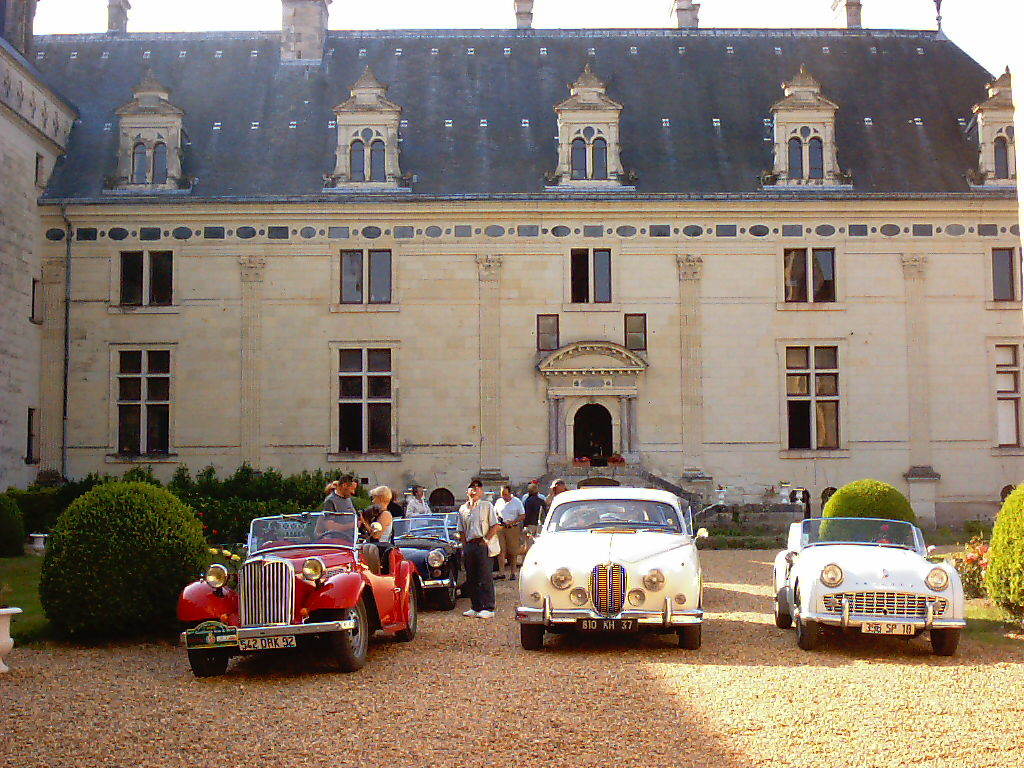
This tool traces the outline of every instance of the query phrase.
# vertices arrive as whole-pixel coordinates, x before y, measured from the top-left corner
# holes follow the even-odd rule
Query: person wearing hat
[[[409,517],[421,515],[430,515],[432,512],[428,503],[424,498],[424,490],[423,486],[417,485],[412,485],[407,493],[406,514]]]

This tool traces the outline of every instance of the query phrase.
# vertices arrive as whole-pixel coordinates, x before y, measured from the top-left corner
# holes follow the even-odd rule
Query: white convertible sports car
[[[915,637],[928,630],[934,654],[949,656],[956,652],[961,632],[966,625],[963,589],[958,573],[948,564],[927,561],[928,551],[921,530],[910,523],[892,520],[853,518],[809,519],[791,526],[787,548],[776,557],[774,565],[775,619],[777,627],[788,628],[796,623],[798,646],[811,651],[824,643],[824,626],[856,630],[864,634]]]
[[[515,616],[520,623],[522,647],[530,651],[542,648],[545,631],[626,632],[645,630],[677,633],[681,648],[698,649],[701,643],[702,609],[702,576],[695,540],[708,534],[702,529],[694,536],[690,512],[681,506],[679,497],[665,491],[622,487],[600,487],[564,492],[556,497],[533,547],[529,551],[520,572],[519,601]]]

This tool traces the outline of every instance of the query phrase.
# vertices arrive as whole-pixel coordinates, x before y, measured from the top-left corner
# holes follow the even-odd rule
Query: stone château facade
[[[567,472],[576,458],[617,465],[662,483],[705,494],[718,485],[751,499],[789,483],[819,492],[871,475],[905,488],[924,518],[941,524],[990,514],[1024,467],[1021,401],[1024,350],[1011,76],[992,77],[939,32],[860,29],[860,2],[837,3],[849,28],[808,30],[716,30],[697,27],[698,4],[671,2],[676,28],[661,30],[535,30],[531,3],[515,2],[517,30],[342,32],[326,29],[326,0],[284,0],[284,33],[109,34],[40,36],[24,66],[65,95],[81,115],[23,236],[43,278],[39,467],[75,476],[145,463],[168,476],[179,463],[230,470],[243,461],[292,471],[334,464],[397,487],[409,482],[456,493],[479,472],[516,481]]]

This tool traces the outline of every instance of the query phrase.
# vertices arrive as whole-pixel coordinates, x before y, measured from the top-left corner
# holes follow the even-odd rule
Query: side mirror
[[[696,537],[698,539],[705,539],[709,537],[709,531],[703,527],[697,530]]]

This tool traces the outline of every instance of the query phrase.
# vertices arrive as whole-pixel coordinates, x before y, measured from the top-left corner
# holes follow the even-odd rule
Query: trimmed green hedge
[[[39,591],[45,614],[58,632],[71,637],[124,637],[169,629],[176,625],[176,602],[182,588],[197,576],[207,559],[207,549],[199,522],[192,510],[168,491],[146,483],[106,482],[75,500],[57,522],[44,557]]]
[[[985,575],[985,583],[990,598],[1005,611],[1018,620],[1024,620],[1024,485],[1008,496],[997,517],[988,554],[988,565]]]
[[[882,481],[871,479],[861,479],[843,486],[829,499],[822,512],[823,518],[876,518],[906,521],[916,525],[917,519],[909,500],[895,487]]]
[[[12,488],[7,491],[7,495],[20,509],[26,533],[48,533],[52,528],[64,507],[58,488],[33,487],[27,490]]]
[[[24,555],[24,544],[26,536],[22,519],[22,515],[16,503],[7,494],[0,494],[0,557],[16,557]]]

